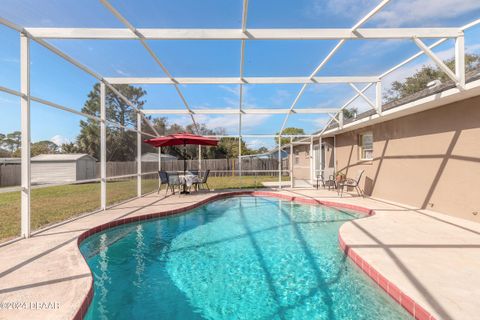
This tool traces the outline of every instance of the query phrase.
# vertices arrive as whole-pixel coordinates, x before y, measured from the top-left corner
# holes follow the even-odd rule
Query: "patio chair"
[[[159,181],[159,186],[157,192],[158,195],[161,189],[162,185],[166,184],[167,186],[167,191],[168,189],[168,173],[164,171],[158,171]]]
[[[320,175],[317,176],[316,190],[317,189],[318,191],[319,185],[319,181],[321,181],[323,189],[327,185],[330,191],[330,187],[336,187],[336,183],[335,176],[334,168],[325,168]]]
[[[165,171],[158,171],[160,183],[157,191],[157,195],[160,192],[162,185],[167,185],[165,194],[167,194],[169,189],[171,189],[173,194],[175,194],[175,188],[176,186],[180,186],[181,184],[179,180],[178,175],[173,174],[169,174]]]
[[[210,169],[206,170],[204,175],[200,181],[199,182],[195,182],[194,184],[197,190],[200,190],[202,186],[206,186],[207,190],[211,191],[210,190],[207,181],[209,176],[210,170],[208,170]]]
[[[343,196],[343,191],[344,187],[351,187],[355,188],[358,194],[358,195],[363,197],[363,192],[360,188],[359,184],[362,176],[364,172],[364,170],[359,170],[355,179],[348,178],[344,181],[339,182],[337,188],[337,192],[341,195],[339,196]]]

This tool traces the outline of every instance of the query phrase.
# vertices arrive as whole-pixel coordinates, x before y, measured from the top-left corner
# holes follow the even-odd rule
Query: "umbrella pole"
[[[183,155],[183,161],[184,159],[183,163],[184,175],[186,174],[186,145],[184,142]]]
[[[186,176],[186,143],[184,143],[183,154],[183,172],[184,176],[183,191],[182,190],[181,194],[188,194],[189,192],[187,190],[186,179],[185,174]]]

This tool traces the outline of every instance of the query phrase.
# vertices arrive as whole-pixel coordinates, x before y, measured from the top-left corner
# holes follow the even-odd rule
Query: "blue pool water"
[[[338,245],[338,229],[344,222],[361,217],[358,213],[321,206],[303,205],[271,198],[249,197],[235,197],[214,202],[181,215],[122,226],[96,234],[82,243],[81,249],[94,275],[94,298],[86,316],[87,319],[307,319],[410,319],[408,313],[395,303],[365,275],[343,254]]]

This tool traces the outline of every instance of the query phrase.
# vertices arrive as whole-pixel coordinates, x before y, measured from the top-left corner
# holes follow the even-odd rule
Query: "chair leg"
[[[209,192],[210,190],[210,189],[207,182],[206,184],[205,182],[205,184],[207,188]]]
[[[356,186],[356,188],[358,195],[362,197],[362,198],[364,197],[363,190],[360,190],[362,189],[358,186]]]

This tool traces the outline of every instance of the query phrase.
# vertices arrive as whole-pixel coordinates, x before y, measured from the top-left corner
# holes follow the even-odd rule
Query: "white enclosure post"
[[[293,139],[294,138],[290,137],[290,158],[289,156],[290,164],[290,187],[292,188],[294,187],[293,174]]]
[[[240,112],[239,117],[239,135],[238,139],[239,139],[238,145],[239,151],[238,159],[239,165],[238,163],[239,177],[243,176],[242,175],[242,158],[241,160],[242,152],[242,129],[241,131],[242,123],[242,117]]]
[[[333,150],[334,166],[334,170],[336,176],[337,173],[337,166],[336,149],[336,137],[334,134],[333,139]]]
[[[100,81],[100,117],[101,121],[100,122],[100,171],[101,181],[100,179],[101,185],[101,209],[104,210],[106,209],[107,200],[106,197],[107,188],[106,173],[106,107],[105,103],[106,99],[106,88],[104,83]]]
[[[31,180],[30,153],[31,136],[30,129],[30,59],[30,40],[26,35],[22,34],[20,36],[20,62],[21,84],[21,169],[21,236],[28,238],[30,237],[30,223],[31,209],[30,202]]]
[[[239,171],[238,176],[241,177],[242,175],[242,163],[241,159],[242,155],[241,141],[241,136],[239,136],[238,139],[239,139],[238,146],[239,151],[238,154],[238,169]]]
[[[202,169],[202,149],[200,144],[198,147],[198,171],[200,172]]]
[[[282,167],[281,150],[281,135],[279,135],[278,138],[278,184],[279,182],[278,188],[281,189],[282,187]]]
[[[464,87],[465,85],[465,53],[464,36],[462,35],[463,36],[456,37],[455,44],[455,73],[459,83],[460,87]]]
[[[142,124],[142,117],[140,112],[137,112],[137,196],[140,197],[142,196],[142,174],[141,176],[142,170],[142,138],[141,133],[142,127],[141,122]]]
[[[313,173],[314,171],[313,151],[313,136],[311,136],[310,139],[310,149],[309,153],[310,157],[310,182],[313,186],[314,175]],[[342,114],[342,112],[339,113]]]
[[[158,171],[161,171],[162,170],[161,161],[161,147],[156,148],[158,149]],[[158,185],[160,191],[161,183],[160,179],[159,178],[158,181]]]
[[[324,152],[322,146],[322,138],[320,135],[319,140],[319,158],[320,156],[319,163],[319,172],[315,175],[322,174],[323,176],[323,171],[324,165],[323,161],[324,157]]]
[[[342,109],[341,112],[340,110],[338,114],[338,118],[339,128],[340,130],[343,129],[344,121],[344,114]]]
[[[376,111],[378,115],[381,115],[382,111],[382,85],[381,81],[377,81],[376,84],[376,88],[375,86],[376,91],[375,96],[376,100],[375,101]]]

